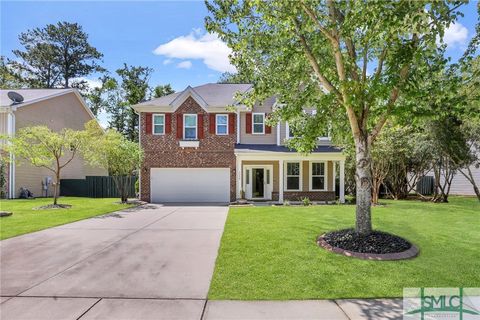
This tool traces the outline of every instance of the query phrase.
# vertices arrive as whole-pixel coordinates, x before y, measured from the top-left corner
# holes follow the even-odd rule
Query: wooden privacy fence
[[[111,176],[87,176],[86,179],[60,179],[60,196],[67,196],[90,197],[95,198],[116,198],[120,196],[115,185],[114,178]],[[130,176],[131,181],[128,193],[128,197],[132,198],[136,196],[135,191],[135,183],[137,179],[137,176]],[[129,177],[122,177],[125,181]]]

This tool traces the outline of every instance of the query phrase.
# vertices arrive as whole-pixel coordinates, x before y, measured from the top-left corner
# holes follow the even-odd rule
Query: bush
[[[135,189],[135,193],[138,194],[139,194],[139,179],[138,177],[135,183],[135,187],[134,185]]]
[[[309,198],[307,197],[305,197],[301,199],[303,206],[308,206],[312,205],[312,204]]]

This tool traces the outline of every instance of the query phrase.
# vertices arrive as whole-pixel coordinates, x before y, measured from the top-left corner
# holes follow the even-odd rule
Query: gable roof
[[[24,101],[22,103],[14,104],[18,107],[39,101],[56,96],[68,93],[73,91],[74,89],[69,88],[67,89],[0,89],[0,106],[5,107],[14,105],[12,100],[8,96],[8,92],[14,91],[18,93],[24,97]]]
[[[176,109],[184,100],[190,96],[196,100],[203,108],[212,107],[223,107],[236,104],[235,96],[237,92],[244,93],[248,91],[252,86],[251,84],[227,84],[209,83],[204,85],[193,87],[188,86],[185,90],[154,99],[135,105],[134,110],[138,107],[169,107]]]
[[[73,93],[75,95],[92,119],[96,119],[96,118],[91,111],[80,94],[77,89],[69,88],[62,89],[0,89],[0,107],[13,107],[17,108],[25,106],[41,101],[49,99],[63,95]],[[13,102],[8,96],[8,92],[12,91],[15,92],[23,96],[24,100],[23,102],[15,104]]]

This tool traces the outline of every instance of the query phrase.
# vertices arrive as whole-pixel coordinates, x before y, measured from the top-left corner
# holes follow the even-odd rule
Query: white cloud
[[[172,63],[174,61],[171,59],[166,59],[163,61],[163,65],[167,65]]]
[[[228,57],[232,50],[219,38],[217,34],[212,34],[208,33],[202,34],[200,29],[195,29],[188,35],[178,37],[157,47],[153,52],[157,55],[165,56],[170,59],[198,59],[203,61],[207,67],[213,70],[221,72],[235,72],[236,70],[234,66],[230,64]]]
[[[190,69],[192,66],[192,62],[188,60],[184,61],[183,61],[177,64],[177,68],[188,69]]]
[[[468,38],[468,29],[460,23],[458,22],[453,22],[445,31],[445,33],[443,38],[443,42],[446,43],[449,48],[452,48],[456,46],[461,46],[466,45]]]

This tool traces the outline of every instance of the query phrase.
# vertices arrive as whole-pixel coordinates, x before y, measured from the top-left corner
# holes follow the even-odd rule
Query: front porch
[[[236,198],[257,201],[270,201],[282,203],[286,200],[291,201],[298,201],[306,197],[313,201],[333,201],[337,199],[343,204],[345,200],[344,187],[344,173],[345,157],[338,148],[329,147],[328,151],[320,152],[314,152],[308,155],[292,152],[285,148],[278,151],[270,151],[246,149],[236,149]]]

